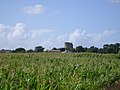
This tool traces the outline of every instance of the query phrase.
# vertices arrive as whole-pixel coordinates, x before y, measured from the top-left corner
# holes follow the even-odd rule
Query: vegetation
[[[120,49],[120,43],[117,43],[113,44],[109,44],[111,45],[107,44],[103,45],[103,48],[98,48],[94,46],[92,46],[89,48],[85,47],[85,48],[82,46],[76,46],[76,48],[65,48],[65,50],[72,52],[79,52],[77,53],[82,52],[96,53],[107,54],[109,53],[114,54],[118,54],[118,53]],[[54,48],[52,48],[58,50],[60,49]]]
[[[22,53],[26,52],[27,51],[23,48],[16,48],[15,51],[12,52],[16,52],[19,53],[17,52]]]
[[[66,47],[62,48],[64,47],[60,48],[55,48],[57,47],[52,48],[52,50],[57,50],[55,51],[59,50],[61,52],[75,52],[79,53],[82,52],[95,53],[108,54],[108,53],[113,54],[118,54],[120,50],[120,43],[110,44],[111,45],[107,44],[103,45],[103,48],[98,48],[94,46],[92,46],[89,48],[81,46],[76,46],[76,48],[73,48],[73,44],[68,42],[65,42],[68,44],[64,46]],[[31,49],[27,50],[23,48],[19,47],[21,48],[15,48],[17,49],[10,51],[12,50],[6,50],[4,49],[0,50],[0,53],[7,53],[5,52],[9,53],[7,52],[19,53],[23,53],[28,52],[26,53],[39,52],[44,52],[44,49],[46,49],[41,46],[36,46],[34,50]],[[48,51],[50,50],[45,50]]]
[[[115,81],[120,80],[120,54],[98,54],[92,53],[94,54],[88,53],[0,53],[0,90],[97,90],[102,89],[107,85],[112,85]]]
[[[36,46],[35,49],[36,52],[43,52],[44,50],[45,49],[41,46]]]

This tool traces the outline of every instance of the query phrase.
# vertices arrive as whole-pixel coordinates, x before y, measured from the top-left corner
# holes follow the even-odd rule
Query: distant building
[[[62,52],[59,50],[48,50],[48,52]]]
[[[2,49],[1,51],[0,49],[0,53],[10,53],[11,51],[12,50],[8,50]]]
[[[73,44],[70,42],[65,42],[64,47],[66,52],[70,52],[73,48]]]
[[[68,47],[68,49],[73,48],[73,44],[69,42],[65,42],[64,47],[65,48],[67,49]]]

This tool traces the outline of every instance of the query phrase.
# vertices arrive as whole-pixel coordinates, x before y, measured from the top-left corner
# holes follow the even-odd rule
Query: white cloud
[[[107,37],[115,33],[115,31],[109,31],[107,30],[102,33],[100,34],[95,34],[94,41],[94,42],[98,42],[105,38],[106,37]]]
[[[73,42],[74,42],[79,39],[85,39],[85,31],[81,31],[78,29],[77,29],[69,35],[69,40]]]
[[[41,4],[37,4],[33,6],[27,6],[23,8],[24,12],[28,14],[41,14],[45,12],[45,9]]]
[[[48,33],[52,32],[55,30],[43,29],[37,29],[31,30],[29,29],[28,31],[28,28],[26,24],[22,23],[18,23],[14,26],[9,26],[2,24],[0,24],[0,42],[1,40],[0,45],[0,49],[3,48],[15,48],[20,46],[21,47],[29,48],[34,47],[35,47],[36,43],[37,44],[41,45],[42,41],[43,39],[44,41],[43,35],[47,34]]]
[[[78,29],[77,29],[69,35],[69,37],[68,41],[73,42],[74,46],[80,45],[84,45],[89,44],[88,38],[85,30],[82,31]]]
[[[103,44],[102,41],[106,38],[116,33],[115,31],[107,31],[107,30],[101,33],[96,34],[92,33],[86,33],[86,31],[81,31],[78,29],[77,29],[69,35],[69,37],[68,41],[73,42],[75,46],[79,45],[88,46],[95,45],[99,46],[100,43]]]
[[[116,3],[120,3],[120,0],[111,0],[111,2]]]
[[[48,36],[50,37],[46,40],[42,42],[42,44],[45,48],[46,46],[46,49],[52,49],[54,47],[58,48],[63,47],[64,47],[64,43],[67,39],[68,37],[69,36],[64,34],[60,35],[52,35],[52,34]]]
[[[117,33],[114,31],[109,31],[107,30],[101,33],[88,33],[84,30],[81,30],[77,29],[74,31],[70,33],[66,34],[62,34],[58,35],[55,30],[47,29],[34,29],[32,30],[27,28],[29,28],[26,24],[22,23],[18,23],[14,26],[10,26],[2,24],[0,24],[0,49],[5,48],[15,49],[15,48],[19,47],[23,47],[27,49],[32,48],[33,48],[38,45],[42,45],[43,47],[47,49],[50,49],[54,47],[60,48],[58,47],[64,47],[64,42],[68,41],[73,43],[75,47],[79,45],[86,46],[88,47],[92,45],[97,46],[101,46],[105,43],[110,42],[111,41],[107,41],[111,35],[113,35]]]
[[[31,37],[33,38],[37,38],[36,37],[41,35],[45,33],[52,32],[55,30],[44,29],[40,29],[38,30],[33,30]]]
[[[14,28],[13,26],[10,32],[9,30],[8,38],[11,39],[17,39],[15,38],[19,39],[23,39],[22,38],[24,39],[27,38],[27,34],[26,31],[27,33],[27,28],[25,24],[21,23],[17,23]]]
[[[4,24],[0,24],[0,32],[2,32],[6,27]]]
[[[50,34],[48,39],[42,42],[41,45],[42,45],[47,48],[50,49],[54,47],[58,47],[56,48],[60,47],[64,47],[64,42],[69,41],[67,42],[72,42],[74,44],[74,48],[75,47],[79,45],[85,46],[89,47],[93,45],[97,46],[101,46],[106,42],[103,42],[104,39],[109,38],[109,36],[113,35],[115,32],[116,31],[107,31],[107,30],[101,33],[96,33],[98,34],[94,33],[96,34],[92,33],[88,33],[84,30],[82,30],[76,29],[76,30],[70,33],[71,34],[67,34],[55,35],[53,36]]]

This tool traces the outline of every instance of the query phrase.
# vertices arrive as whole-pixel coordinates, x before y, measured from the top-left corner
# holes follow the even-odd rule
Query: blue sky
[[[75,47],[79,45],[81,45],[85,47],[89,47],[93,45],[98,47],[102,47],[105,44],[120,42],[120,37],[119,39],[120,33],[120,0],[1,0],[0,5],[0,49],[4,48],[7,49],[14,49],[18,47],[23,47],[27,49],[31,49],[30,48],[34,49],[35,46],[40,45],[41,45],[47,49],[50,49],[54,47],[63,47],[65,41],[68,41],[73,43]]]

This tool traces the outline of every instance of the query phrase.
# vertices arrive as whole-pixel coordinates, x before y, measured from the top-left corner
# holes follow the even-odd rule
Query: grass
[[[100,90],[107,85],[112,85],[115,81],[120,80],[120,55],[116,54],[102,54],[82,53],[7,53],[0,53],[0,90]]]

